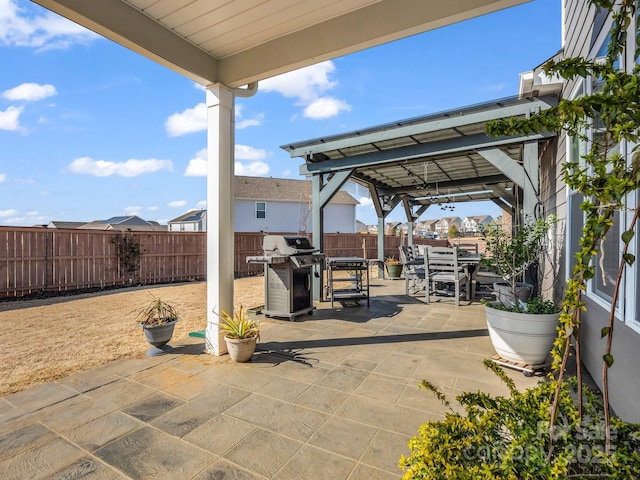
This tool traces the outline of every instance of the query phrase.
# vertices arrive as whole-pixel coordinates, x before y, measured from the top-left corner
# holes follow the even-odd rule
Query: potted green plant
[[[536,286],[523,281],[528,268],[539,260],[544,251],[547,233],[556,220],[553,216],[549,218],[526,222],[512,235],[498,226],[491,226],[483,231],[486,247],[481,263],[505,281],[501,284],[494,284],[496,302],[484,302],[488,328],[494,348],[500,357],[511,362],[535,366],[544,364],[550,352],[556,336],[560,309],[551,301],[537,296],[531,299],[531,293]]]
[[[384,262],[389,278],[395,279],[400,278],[402,273],[403,267],[402,263],[396,258],[392,256],[388,256],[390,257],[386,257]]]
[[[250,360],[256,348],[257,342],[260,336],[259,324],[257,320],[250,317],[247,310],[241,305],[239,309],[235,314],[231,315],[224,311],[219,314],[214,311],[221,321],[218,325],[223,332],[229,354],[233,361],[238,362],[246,362]]]
[[[142,327],[146,339],[153,346],[146,353],[147,356],[156,356],[165,354],[174,350],[168,343],[171,339],[174,330],[175,324],[179,321],[179,317],[175,307],[160,298],[152,296],[151,300],[137,311],[138,325]]]

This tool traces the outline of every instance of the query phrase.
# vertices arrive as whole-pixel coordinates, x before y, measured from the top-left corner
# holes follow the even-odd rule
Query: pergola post
[[[207,204],[207,312],[206,345],[207,352],[216,355],[221,355],[227,352],[226,345],[217,324],[219,320],[214,311],[219,313],[223,310],[231,313],[233,309],[234,290],[234,223],[233,218],[234,186],[234,92],[223,85],[217,84],[207,89],[206,95],[208,126],[207,145],[208,143]]]
[[[321,252],[324,251],[324,207],[321,203],[321,195],[323,179],[321,174],[312,176],[312,221],[313,243],[314,247],[319,249]],[[322,286],[323,272],[321,271],[320,278],[313,278],[312,286],[313,292],[313,301],[320,301],[322,298]]]
[[[312,177],[312,221],[313,245],[321,251],[324,249],[324,208],[347,181],[352,173],[352,169],[334,173],[325,183],[325,177],[323,173],[314,174]],[[314,277],[313,282],[313,297],[314,301],[320,301],[322,298],[322,274],[320,278]]]

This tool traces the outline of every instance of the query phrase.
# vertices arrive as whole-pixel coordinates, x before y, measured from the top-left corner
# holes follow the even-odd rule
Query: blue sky
[[[163,223],[191,209],[206,207],[206,146],[205,91],[190,80],[25,0],[0,0],[0,225],[32,226],[53,220],[92,221],[130,213]],[[236,174],[298,178],[300,159],[292,159],[278,146],[518,94],[519,73],[532,69],[561,49],[560,0],[535,0],[530,3],[350,55],[261,82],[259,91],[254,97],[236,100]],[[445,216],[498,215],[500,210],[491,203],[458,204],[452,213],[432,206],[420,220]],[[369,200],[363,197],[356,216],[366,223],[378,223]],[[391,213],[387,220],[406,221],[400,208]]]

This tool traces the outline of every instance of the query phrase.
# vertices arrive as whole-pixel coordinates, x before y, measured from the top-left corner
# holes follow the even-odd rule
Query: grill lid
[[[285,256],[314,253],[318,251],[318,249],[314,248],[307,237],[299,236],[266,235],[263,240],[263,249],[266,255],[287,255]]]

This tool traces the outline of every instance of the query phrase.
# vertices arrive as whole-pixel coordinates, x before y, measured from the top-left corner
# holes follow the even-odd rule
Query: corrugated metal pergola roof
[[[294,143],[280,147],[290,152],[291,157],[302,157],[307,163],[300,168],[303,175],[330,175],[340,172],[349,172],[351,180],[374,189],[376,196],[385,201],[395,198],[395,205],[402,199],[409,200],[411,206],[465,201],[492,200],[504,207],[505,202],[512,205],[515,199],[512,187],[519,182],[508,175],[501,163],[507,158],[522,166],[523,161],[523,143],[545,141],[555,135],[550,133],[496,138],[485,134],[488,120],[513,116],[525,116],[557,104],[558,99],[555,94],[538,97],[515,97],[392,123],[338,135]],[[493,161],[497,150],[502,161]]]

